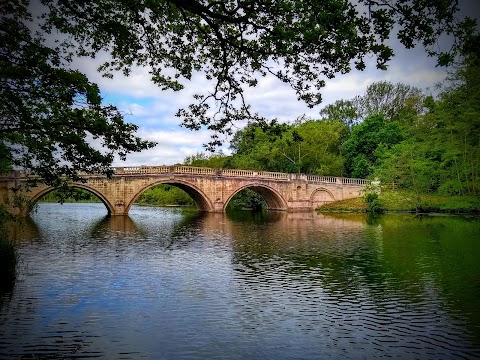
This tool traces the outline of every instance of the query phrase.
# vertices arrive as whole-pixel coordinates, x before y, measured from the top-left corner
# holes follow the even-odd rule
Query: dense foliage
[[[379,159],[394,145],[400,143],[404,138],[404,128],[398,121],[387,121],[382,113],[378,113],[368,117],[362,122],[354,126],[348,139],[341,145],[342,153],[346,159],[345,170],[349,176],[360,178],[367,178],[374,172]]]
[[[442,194],[459,195],[480,195],[480,66],[468,65],[457,72],[451,87],[443,93],[438,101],[428,100],[428,111],[425,115],[417,117],[416,122],[410,126],[406,128],[407,136],[405,140],[392,147],[390,151],[384,153],[380,163],[376,170],[376,174],[383,179],[396,182],[400,187],[412,189],[419,193],[426,192],[437,192]]]

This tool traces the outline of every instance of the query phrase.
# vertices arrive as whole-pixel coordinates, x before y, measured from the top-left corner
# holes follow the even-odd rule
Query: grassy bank
[[[421,212],[458,213],[480,214],[480,198],[471,196],[442,196],[430,194],[416,194],[412,192],[396,190],[388,190],[380,193],[378,197],[383,210],[389,212]],[[333,202],[320,206],[317,210],[321,212],[367,212],[368,205],[364,198],[356,198]]]

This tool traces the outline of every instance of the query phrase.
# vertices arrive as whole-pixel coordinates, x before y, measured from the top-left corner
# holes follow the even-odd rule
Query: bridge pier
[[[309,200],[291,200],[293,201],[288,201],[288,204],[287,211],[292,212],[301,212],[312,211],[312,202]]]

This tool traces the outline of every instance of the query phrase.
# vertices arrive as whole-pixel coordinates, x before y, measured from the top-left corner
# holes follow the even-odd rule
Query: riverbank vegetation
[[[141,205],[169,206],[175,205],[180,206],[188,206],[192,207],[195,205],[193,200],[186,192],[181,189],[171,185],[161,184],[148,189],[140,195],[136,202]]]

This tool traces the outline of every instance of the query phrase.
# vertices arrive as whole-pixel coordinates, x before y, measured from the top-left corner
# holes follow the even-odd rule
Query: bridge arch
[[[234,191],[230,195],[227,199],[224,204],[223,211],[225,211],[230,200],[239,192],[247,188],[255,192],[260,195],[264,199],[267,204],[268,209],[273,210],[287,210],[288,206],[287,203],[281,194],[276,190],[269,186],[261,184],[255,183],[250,183],[252,184],[247,184],[240,187]]]
[[[105,206],[109,215],[113,213],[114,209],[113,205],[110,202],[102,193],[98,191],[94,188],[86,184],[80,183],[73,183],[68,186],[82,189],[90,192],[97,196]],[[38,201],[40,198],[54,190],[58,189],[58,187],[46,187],[33,194],[32,195],[27,206],[22,209],[22,216],[28,215],[31,211],[33,207]]]
[[[335,197],[330,190],[327,189],[322,187],[317,189],[313,191],[311,196],[310,198],[312,206],[313,209],[318,208],[317,207],[336,200]]]
[[[150,188],[162,184],[175,186],[186,192],[193,200],[196,205],[198,210],[210,212],[214,210],[211,200],[206,196],[204,192],[196,186],[189,182],[178,179],[172,180],[164,179],[147,184],[149,185],[144,186],[137,191],[132,198],[125,208],[127,213],[141,194]]]

